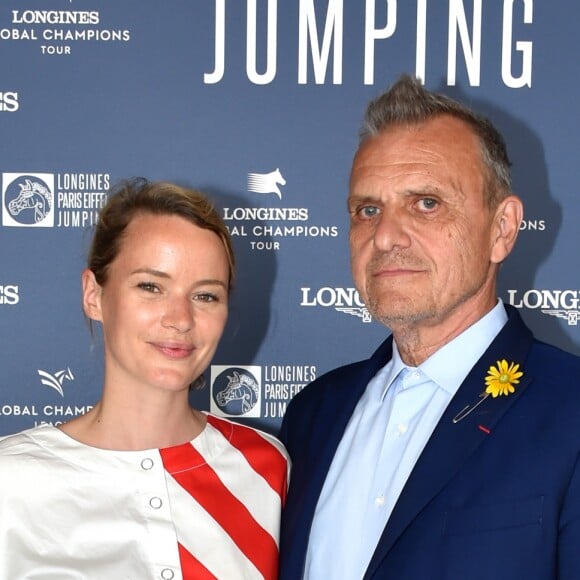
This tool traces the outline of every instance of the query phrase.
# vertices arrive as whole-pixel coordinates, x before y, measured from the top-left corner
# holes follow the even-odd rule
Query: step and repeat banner
[[[0,4],[0,193],[0,436],[42,423],[60,423],[88,410],[101,395],[103,347],[98,333],[92,336],[81,311],[80,280],[92,229],[110,186],[123,177],[142,176],[198,188],[212,196],[233,235],[239,266],[228,326],[202,391],[191,394],[194,406],[276,432],[289,400],[309,382],[332,367],[369,356],[388,331],[371,317],[353,287],[349,267],[346,197],[349,170],[365,105],[405,72],[419,76],[428,87],[458,98],[492,119],[505,136],[513,164],[514,188],[527,206],[518,246],[502,268],[499,296],[516,307],[539,337],[580,354],[578,232],[580,131],[577,26],[580,4],[534,0],[3,0]]]

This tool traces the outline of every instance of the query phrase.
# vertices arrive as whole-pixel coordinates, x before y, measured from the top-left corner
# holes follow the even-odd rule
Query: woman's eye
[[[203,293],[195,295],[194,300],[200,301],[203,302],[213,302],[219,300],[218,296],[212,293]]]
[[[137,287],[145,291],[150,292],[156,292],[160,291],[156,284],[149,282],[141,282],[137,284]]]

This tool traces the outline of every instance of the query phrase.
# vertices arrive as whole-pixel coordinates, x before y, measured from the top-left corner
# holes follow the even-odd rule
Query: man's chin
[[[411,326],[431,318],[435,315],[432,311],[420,310],[415,306],[408,303],[397,307],[391,302],[388,308],[379,308],[369,307],[369,311],[372,315],[374,319],[380,322],[391,329],[403,326]]]

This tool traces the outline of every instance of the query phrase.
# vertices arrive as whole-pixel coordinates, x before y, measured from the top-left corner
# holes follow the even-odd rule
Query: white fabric
[[[263,578],[241,551],[239,575],[229,576],[228,560],[235,566],[236,557],[223,557],[237,548],[210,515],[198,505],[190,490],[184,489],[164,467],[160,451],[156,449],[143,451],[114,451],[98,449],[81,444],[54,427],[44,425],[0,440],[0,580],[40,579],[45,580],[182,580],[178,542],[199,559],[199,552],[205,555],[203,545],[191,546],[205,532],[208,537],[224,537],[208,556],[210,569],[214,561],[220,578]],[[251,513],[256,509],[258,522],[274,537],[272,544],[277,547],[281,496],[263,481],[222,433],[209,423],[191,445],[207,464],[216,464],[235,494]],[[285,456],[283,447],[274,439],[263,433],[265,452]],[[205,528],[196,518],[196,511],[203,514]],[[228,422],[212,417],[214,424],[221,425]],[[235,425],[234,432],[249,428]],[[191,528],[197,536],[187,536]],[[257,501],[256,492],[262,495],[261,501]]]

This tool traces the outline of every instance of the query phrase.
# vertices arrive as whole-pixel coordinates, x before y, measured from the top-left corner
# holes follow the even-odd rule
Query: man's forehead
[[[389,169],[412,172],[417,166],[442,165],[456,165],[459,170],[462,164],[477,165],[481,167],[482,160],[479,140],[469,125],[463,121],[449,116],[440,116],[422,123],[410,125],[397,125],[365,140],[356,152],[351,170],[351,180],[354,175],[371,175]]]

